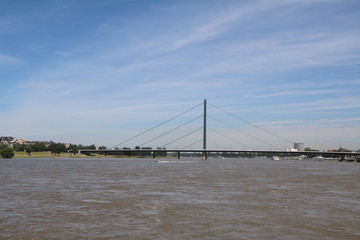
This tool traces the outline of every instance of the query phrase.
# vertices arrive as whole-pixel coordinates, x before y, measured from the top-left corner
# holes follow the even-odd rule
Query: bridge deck
[[[360,152],[334,152],[312,151],[289,151],[267,150],[240,150],[218,149],[122,149],[100,150],[84,149],[78,151],[81,153],[97,153],[101,154],[112,153],[117,153],[122,152],[120,153],[131,152],[139,152],[137,153],[145,152],[158,153],[162,152],[187,153],[191,152],[194,153],[218,153],[222,152],[237,153],[270,154],[282,154],[293,155],[297,156],[300,155],[304,155],[330,156],[328,155],[337,156],[353,156],[357,157],[360,156]]]

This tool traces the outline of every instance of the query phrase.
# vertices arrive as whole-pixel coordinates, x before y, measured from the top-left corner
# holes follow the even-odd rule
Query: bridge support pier
[[[207,122],[207,102],[208,101],[204,100],[204,105],[203,122],[203,150],[206,150],[206,138]],[[205,152],[202,152],[202,160],[206,160],[207,158],[207,152],[203,151]]]
[[[178,159],[180,159],[180,151],[178,151],[177,154]]]

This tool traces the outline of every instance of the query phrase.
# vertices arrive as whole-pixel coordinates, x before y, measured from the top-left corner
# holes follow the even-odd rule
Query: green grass
[[[20,151],[16,152],[14,158],[129,158],[129,156],[121,155],[122,156],[116,155],[110,155],[106,156],[101,154],[93,154],[90,156],[82,154],[78,154],[74,155],[67,153],[63,153],[57,154],[55,155],[50,152],[31,152],[31,154],[29,156],[26,152]],[[134,156],[132,157],[136,158],[138,157]]]
[[[81,154],[76,154],[75,156],[71,155],[68,153],[63,153],[57,154],[55,155],[50,152],[31,152],[31,154],[29,155],[25,152],[15,152],[15,154],[14,158],[91,158],[99,158],[106,157],[102,155],[96,156],[88,156]]]

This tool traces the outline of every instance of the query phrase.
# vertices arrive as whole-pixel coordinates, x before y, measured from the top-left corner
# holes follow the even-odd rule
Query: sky
[[[152,147],[165,146],[169,148],[201,148],[203,101],[207,99],[207,130],[208,148],[250,149],[289,148],[292,142],[303,142],[306,147],[323,150],[343,147],[354,150],[360,149],[360,0],[196,0],[33,0],[0,0],[0,135],[29,140],[40,140],[112,147],[184,112],[180,117],[119,146],[133,147],[142,144]],[[183,127],[171,130],[187,122]]]

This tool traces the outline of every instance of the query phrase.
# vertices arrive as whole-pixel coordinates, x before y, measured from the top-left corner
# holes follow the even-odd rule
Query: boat
[[[272,159],[272,160],[279,161],[281,159],[277,156],[273,156]]]

